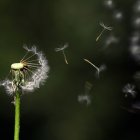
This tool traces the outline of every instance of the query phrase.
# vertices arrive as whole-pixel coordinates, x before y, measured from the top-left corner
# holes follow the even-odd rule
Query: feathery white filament
[[[14,91],[13,82],[7,79],[5,80],[0,82],[0,86],[4,86],[5,89],[8,94],[12,95]]]
[[[37,50],[35,46],[34,46],[30,49],[26,47],[24,47],[27,51],[31,52],[37,56],[38,62],[40,65],[33,73],[29,82],[28,80],[25,85],[26,86],[22,86],[23,91],[32,91],[37,88],[39,88],[41,84],[43,84],[48,77],[47,72],[48,74],[49,68],[48,63],[43,54],[41,53],[43,52],[37,52]]]
[[[35,46],[31,47],[33,48],[29,48],[26,46],[24,46],[24,49],[27,50],[27,53],[32,53],[32,55],[30,57],[22,59],[20,63],[25,62],[27,62],[27,68],[25,68],[28,72],[32,72],[30,78],[26,79],[25,78],[25,83],[22,85],[20,85],[21,90],[26,92],[31,92],[35,90],[35,89],[40,87],[40,85],[44,84],[44,83],[48,76],[47,73],[48,75],[49,68],[48,63],[42,52],[38,52]],[[16,88],[15,83],[14,85],[14,80],[11,80],[7,79],[5,80],[1,82],[0,81],[0,86],[4,86],[6,90],[7,93],[11,95],[15,92]],[[29,59],[33,57],[34,56],[38,57],[37,58],[37,63],[33,63],[33,66],[32,63],[28,63],[28,61]],[[32,71],[29,69],[33,67],[37,69],[33,71]],[[35,60],[33,60],[29,61],[30,62]]]

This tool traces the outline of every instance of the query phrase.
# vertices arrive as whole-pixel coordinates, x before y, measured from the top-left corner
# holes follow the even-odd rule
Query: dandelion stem
[[[14,136],[14,140],[19,140],[20,124],[20,96],[19,92],[16,92],[15,99],[15,129]]]

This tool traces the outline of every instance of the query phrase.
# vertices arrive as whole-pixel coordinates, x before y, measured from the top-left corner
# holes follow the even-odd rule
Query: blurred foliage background
[[[118,0],[114,0],[117,9],[120,9],[124,14],[123,20],[119,21],[115,20],[112,16],[112,12],[105,7],[102,0],[19,0],[1,0],[0,4],[0,79],[4,80],[9,73],[11,64],[20,60],[25,53],[23,46],[25,44],[30,47],[35,44],[38,48],[38,49],[43,51],[47,58],[50,68],[49,77],[44,86],[32,93],[27,93],[22,96],[21,103],[21,124],[20,139],[23,140],[103,140],[128,140],[135,139],[140,137],[139,130],[140,132],[139,123],[140,125],[139,113],[133,113],[122,108],[122,107],[126,101],[122,92],[122,88],[129,82],[134,82],[132,75],[139,68],[130,56],[128,51],[129,41],[133,28],[131,28],[131,21],[133,17],[132,10],[132,5],[137,1],[131,0],[124,1]],[[12,103],[13,97],[6,94],[4,88],[0,87],[0,139],[9,140],[13,139],[14,125],[14,106]],[[92,88],[90,92],[91,104],[88,105],[85,103],[78,102],[78,96],[84,94],[86,81],[92,84]],[[87,58],[97,66],[104,64],[107,66],[107,70],[101,73],[99,80],[95,75],[96,70],[90,65],[83,60],[83,58]],[[113,44],[104,50],[106,37],[112,33],[118,36],[120,40],[118,44]],[[111,32],[105,31],[97,43],[95,40],[103,28],[98,24],[103,21],[105,24],[114,27]],[[63,56],[61,52],[55,52],[54,49],[63,46],[66,42],[70,45],[65,51],[69,65],[65,64]]]

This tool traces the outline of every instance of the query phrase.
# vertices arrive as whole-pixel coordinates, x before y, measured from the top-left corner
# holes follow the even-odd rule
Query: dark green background
[[[119,22],[115,21],[112,17],[112,12],[103,6],[103,1],[99,0],[1,0],[0,4],[0,79],[3,80],[9,72],[11,63],[18,62],[25,53],[24,49],[22,47],[25,43],[29,46],[36,45],[38,49],[43,51],[47,58],[50,68],[49,77],[46,81],[45,85],[33,93],[28,93],[22,96],[21,103],[21,125],[20,140],[128,140],[140,138],[140,118],[139,114],[131,113],[121,108],[125,101],[123,97],[122,88],[129,82],[134,82],[132,77],[135,70],[135,64],[129,55],[128,50],[129,43],[128,41],[132,30],[130,21],[132,17],[132,4],[136,1],[132,0],[116,0],[115,2],[118,8],[124,12],[124,19]],[[0,89],[0,140],[13,140],[14,124],[14,106],[10,103],[14,98],[6,94],[2,86]],[[121,41],[117,45],[113,45],[109,48],[103,51],[105,37],[109,35],[109,32],[105,32],[97,43],[95,40],[101,30],[98,22],[102,21],[108,25],[113,26],[113,33],[120,37]],[[86,80],[93,84],[93,87],[90,93],[92,97],[92,103],[88,106],[77,101],[77,96],[83,93]],[[94,76],[95,72],[95,69],[87,63],[83,61],[83,58],[87,58],[93,62],[98,66],[104,63],[107,65],[107,70],[101,74],[100,80]],[[55,52],[54,49],[65,44],[68,41],[69,46],[65,51],[69,63],[67,66],[65,63],[61,52]]]

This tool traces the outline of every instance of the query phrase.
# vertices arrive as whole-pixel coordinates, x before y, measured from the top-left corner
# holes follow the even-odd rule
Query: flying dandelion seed
[[[102,35],[105,30],[110,31],[112,30],[112,27],[106,26],[105,27],[104,23],[100,23],[100,26],[103,28],[100,34],[99,35],[98,37],[97,35],[96,41],[100,40],[99,39]]]
[[[134,44],[133,44],[129,46],[129,49],[130,53],[134,59],[134,60],[139,62],[140,60],[140,45]]]
[[[88,63],[94,67],[97,71],[97,76],[99,77],[100,70],[99,69],[99,68],[87,59],[84,59],[84,61]]]
[[[135,85],[134,85],[127,83],[129,84],[125,85],[122,91],[125,93],[125,97],[129,97],[127,96],[130,95],[134,98],[136,97],[137,92],[135,90]]]
[[[97,77],[98,78],[99,78],[99,74],[102,72],[106,71],[107,70],[107,66],[104,64],[102,64],[99,68],[99,73],[97,70],[95,74]]]
[[[116,21],[121,21],[123,17],[123,13],[122,12],[117,10],[118,11],[114,11],[113,15],[114,19],[118,20]]]
[[[43,84],[47,78],[48,77],[47,72],[48,74],[49,68],[48,63],[42,52],[38,52],[35,46],[31,47],[33,48],[29,48],[26,46],[24,46],[24,48],[27,52],[23,58],[21,59],[19,63],[13,63],[11,66],[12,79],[7,79],[1,82],[0,81],[0,85],[4,86],[8,94],[13,95],[17,89],[23,90],[22,91],[22,92],[26,91],[27,92],[31,92],[35,90],[33,89],[39,88],[41,84]],[[26,56],[30,54],[30,56]]]
[[[118,43],[119,41],[119,39],[113,35],[111,35],[107,37],[104,44],[105,44],[105,48],[106,48],[112,44]]]
[[[64,51],[68,46],[67,42],[63,47],[59,48],[55,48],[55,50],[56,52],[61,51],[62,51],[62,53],[64,57],[65,63],[68,64],[67,58]]]
[[[137,28],[139,28],[140,26],[140,17],[136,17],[133,22],[134,26]]]
[[[85,89],[84,94],[78,95],[78,99],[77,97],[78,102],[83,103],[81,104],[85,103],[87,106],[91,104],[92,100],[91,102],[91,98],[90,94],[89,94],[93,86],[93,84],[92,84],[88,81],[86,81],[85,84],[84,91]]]
[[[140,34],[137,30],[136,33],[135,31],[130,39],[130,43],[132,44],[136,44],[139,43],[140,39]]]
[[[82,103],[86,103],[87,106],[91,104],[91,97],[88,95],[79,95],[78,98],[78,102]]]
[[[104,4],[107,8],[112,9],[114,8],[114,2],[111,0],[105,0],[104,3]]]

